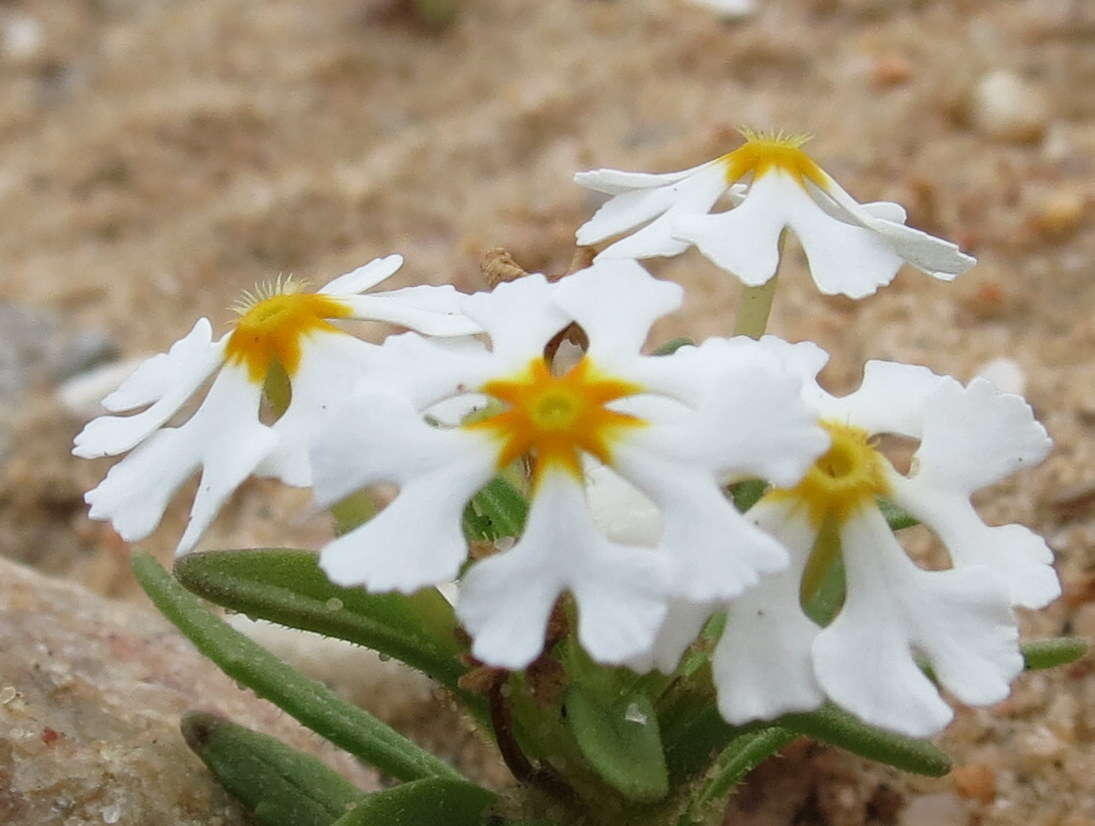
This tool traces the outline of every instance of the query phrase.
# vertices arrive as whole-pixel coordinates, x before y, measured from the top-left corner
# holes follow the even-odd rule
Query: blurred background
[[[1031,635],[1095,634],[1095,221],[1095,4],[1087,0],[761,0],[730,18],[715,6],[680,0],[453,0],[431,0],[426,21],[410,0],[30,0],[0,5],[0,554],[73,586],[13,568],[0,580],[0,624],[83,603],[87,591],[129,602],[125,610],[85,598],[131,632],[148,610],[128,571],[130,548],[106,525],[88,521],[82,495],[111,464],[70,458],[71,438],[133,361],[166,348],[204,314],[223,330],[237,295],[257,282],[288,272],[321,283],[376,256],[400,251],[407,261],[392,286],[429,282],[479,289],[481,255],[502,245],[529,271],[563,272],[574,254],[573,233],[600,201],[569,181],[575,170],[603,166],[657,172],[691,167],[736,147],[738,125],[814,133],[810,153],[860,201],[895,200],[908,207],[910,224],[960,242],[981,264],[950,286],[904,270],[891,287],[861,302],[818,295],[792,243],[773,317],[773,331],[792,339],[814,338],[834,354],[824,377],[835,391],[854,387],[865,358],[907,359],[966,380],[981,372],[1029,398],[1058,445],[1052,458],[977,500],[989,522],[1021,521],[1045,533],[1057,553],[1066,596],[1026,624]],[[1001,708],[961,712],[944,740],[960,769],[938,782],[903,778],[840,754],[799,743],[736,796],[734,824],[1095,826],[1095,676],[1090,659],[1058,672],[1025,676]],[[89,792],[58,792],[53,732],[89,761],[88,778],[105,777],[90,744],[108,741],[72,720],[70,733],[41,722],[68,700],[46,692],[18,726],[0,710],[0,821],[16,823],[157,822],[232,822],[231,805],[217,797],[221,821],[145,803],[119,807]],[[204,547],[289,544],[316,548],[331,530],[304,493],[253,480],[225,510]],[[692,251],[650,269],[689,288],[686,308],[657,329],[658,339],[728,333],[738,288]],[[13,669],[31,668],[37,625],[27,621],[0,656],[0,703]],[[168,558],[190,505],[184,493],[144,547]],[[429,692],[399,720],[412,734],[431,715]],[[310,650],[317,671],[337,684],[340,670]],[[912,548],[930,561],[931,539],[913,532]],[[476,749],[464,732],[456,749]]]

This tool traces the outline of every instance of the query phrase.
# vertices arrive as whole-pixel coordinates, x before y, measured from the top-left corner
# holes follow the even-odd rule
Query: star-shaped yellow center
[[[789,174],[802,185],[807,180],[825,190],[827,177],[821,168],[800,148],[809,140],[809,136],[778,133],[757,132],[744,128],[740,130],[746,139],[746,144],[720,158],[725,167],[727,184],[732,184],[752,173],[754,182],[773,169],[778,169]]]
[[[577,476],[581,476],[580,454],[585,451],[606,464],[611,460],[611,442],[623,430],[645,425],[644,421],[636,417],[611,410],[605,406],[612,401],[641,392],[641,387],[632,383],[599,374],[588,358],[584,358],[564,375],[554,376],[544,358],[536,358],[520,373],[510,378],[488,381],[479,390],[506,404],[507,408],[494,416],[466,425],[470,429],[489,432],[500,444],[497,466],[504,467],[525,454],[535,458],[535,478],[539,479],[548,467],[559,467]]]
[[[889,486],[886,477],[887,459],[871,444],[868,433],[860,428],[825,420],[821,424],[831,436],[831,447],[819,458],[795,487],[787,489],[776,489],[769,495],[779,498],[793,498],[802,502],[808,507],[810,520],[818,528],[828,520],[837,525],[842,524],[864,506],[874,506],[877,498],[888,494]]]
[[[347,317],[351,311],[346,304],[328,295],[297,292],[298,286],[292,282],[286,282],[260,291],[258,295],[247,294],[237,309],[241,314],[227,345],[226,358],[229,363],[245,366],[252,382],[263,383],[274,365],[279,364],[288,376],[293,376],[300,364],[302,339],[312,333],[322,330],[338,332],[337,328],[329,323],[328,319]]]

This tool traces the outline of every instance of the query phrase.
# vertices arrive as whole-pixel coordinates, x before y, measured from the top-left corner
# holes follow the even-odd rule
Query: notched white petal
[[[991,571],[980,567],[935,572],[920,570],[908,559],[878,511],[870,508],[844,525],[842,540],[847,580],[847,597],[838,618],[818,635],[813,652],[816,676],[830,698],[866,722],[916,737],[932,736],[949,722],[952,712],[918,664],[915,655],[923,656],[943,686],[968,705],[988,705],[1007,697],[1010,682],[1023,670],[1016,623],[1010,609],[1007,591]]]
[[[340,299],[352,308],[353,318],[387,322],[405,327],[428,335],[445,336],[461,336],[483,332],[479,326],[460,311],[461,300],[466,297],[450,285],[437,286],[421,285],[393,291],[360,296],[347,296]]]
[[[871,360],[866,363],[862,382],[856,391],[841,398],[827,397],[820,402],[819,411],[824,418],[849,423],[872,434],[891,433],[916,438],[921,437],[925,420],[929,415],[937,392],[946,384],[958,385],[954,379],[936,374],[926,367],[885,361]]]
[[[474,638],[473,654],[486,663],[515,670],[527,666],[542,650],[547,621],[556,598],[568,589],[574,595],[579,615],[578,640],[595,660],[616,665],[640,655],[650,647],[665,613],[668,579],[667,561],[651,550],[614,544],[603,537],[593,524],[581,485],[562,471],[548,471],[536,492],[524,534],[512,549],[478,562],[465,576],[456,609],[458,617]]]
[[[104,405],[113,410],[123,410],[151,402],[147,409],[129,416],[101,416],[88,423],[74,441],[73,454],[83,458],[94,458],[119,454],[129,450],[146,438],[173,416],[223,360],[224,339],[215,343],[210,340],[211,330],[208,320],[201,318],[186,337],[173,345],[169,353],[157,355],[145,361],[123,385],[104,400]]]
[[[541,353],[546,343],[572,320],[553,300],[555,285],[549,284],[543,275],[534,274],[509,282],[501,283],[490,292],[476,293],[466,297],[462,303],[463,311],[489,335],[495,370],[501,375],[525,367],[530,359]]]

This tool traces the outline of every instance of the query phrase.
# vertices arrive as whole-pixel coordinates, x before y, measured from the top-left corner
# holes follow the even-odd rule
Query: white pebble
[[[978,82],[973,94],[971,118],[978,130],[991,137],[1016,142],[1030,142],[1040,139],[1045,131],[1049,118],[1049,103],[1043,91],[1018,75],[1008,70],[995,70],[984,75]]]
[[[1020,395],[1024,394],[1026,383],[1026,376],[1021,366],[1013,358],[1001,357],[989,361],[978,368],[975,375],[988,380],[1002,392]]]

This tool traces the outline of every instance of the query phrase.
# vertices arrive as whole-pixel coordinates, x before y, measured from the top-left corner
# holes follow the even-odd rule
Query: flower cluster
[[[871,723],[918,736],[941,729],[952,714],[936,686],[973,705],[1000,701],[1022,666],[1014,608],[1044,606],[1060,591],[1045,541],[1019,525],[985,526],[970,505],[970,494],[1044,458],[1051,444],[1026,402],[979,379],[965,385],[921,367],[872,360],[857,391],[835,398],[816,382],[828,356],[814,344],[720,336],[658,356],[644,353],[652,324],[681,305],[682,288],[651,276],[635,259],[678,254],[690,245],[752,287],[775,275],[785,228],[799,237],[820,291],[862,298],[891,280],[903,262],[948,281],[974,263],[953,245],[906,226],[904,209],[892,203],[859,204],[803,152],[802,139],[749,133],[742,147],[702,166],[663,176],[603,170],[577,175],[577,182],[612,196],[577,234],[583,246],[632,232],[600,250],[592,266],[555,281],[533,274],[470,296],[442,286],[358,295],[399,268],[398,255],[373,262],[310,294],[290,282],[248,299],[232,332],[215,343],[205,319],[167,353],[146,361],[104,404],[112,412],[146,408],[137,414],[96,418],[76,439],[76,454],[89,457],[130,452],[87,497],[93,518],[110,519],[125,539],[139,540],[156,527],[173,492],[199,467],[202,476],[179,554],[191,550],[228,496],[248,475],[273,476],[293,485],[311,485],[323,506],[380,482],[399,490],[383,511],[322,548],[320,565],[334,583],[404,593],[458,579],[456,610],[478,660],[501,669],[523,669],[542,655],[552,614],[567,594],[580,646],[597,662],[672,673],[714,615],[727,617],[711,661],[719,708],[728,722],[741,723],[834,702]],[[463,522],[469,500],[499,473],[520,481],[531,503],[522,535],[471,556]],[[881,509],[895,506],[935,531],[951,556],[949,570],[924,571],[903,552]],[[375,318],[411,328],[376,345],[364,342],[333,322]],[[920,441],[909,474],[898,473],[879,445],[881,433]],[[822,617],[806,605],[833,571],[843,572],[844,598]],[[766,492],[751,509],[740,512],[728,491],[745,480],[762,480]],[[164,425],[218,368],[202,406],[179,428]],[[271,425],[260,421],[260,400],[278,381],[290,391]],[[561,336],[576,329],[581,348],[558,348]],[[724,194],[731,208],[708,214]]]

